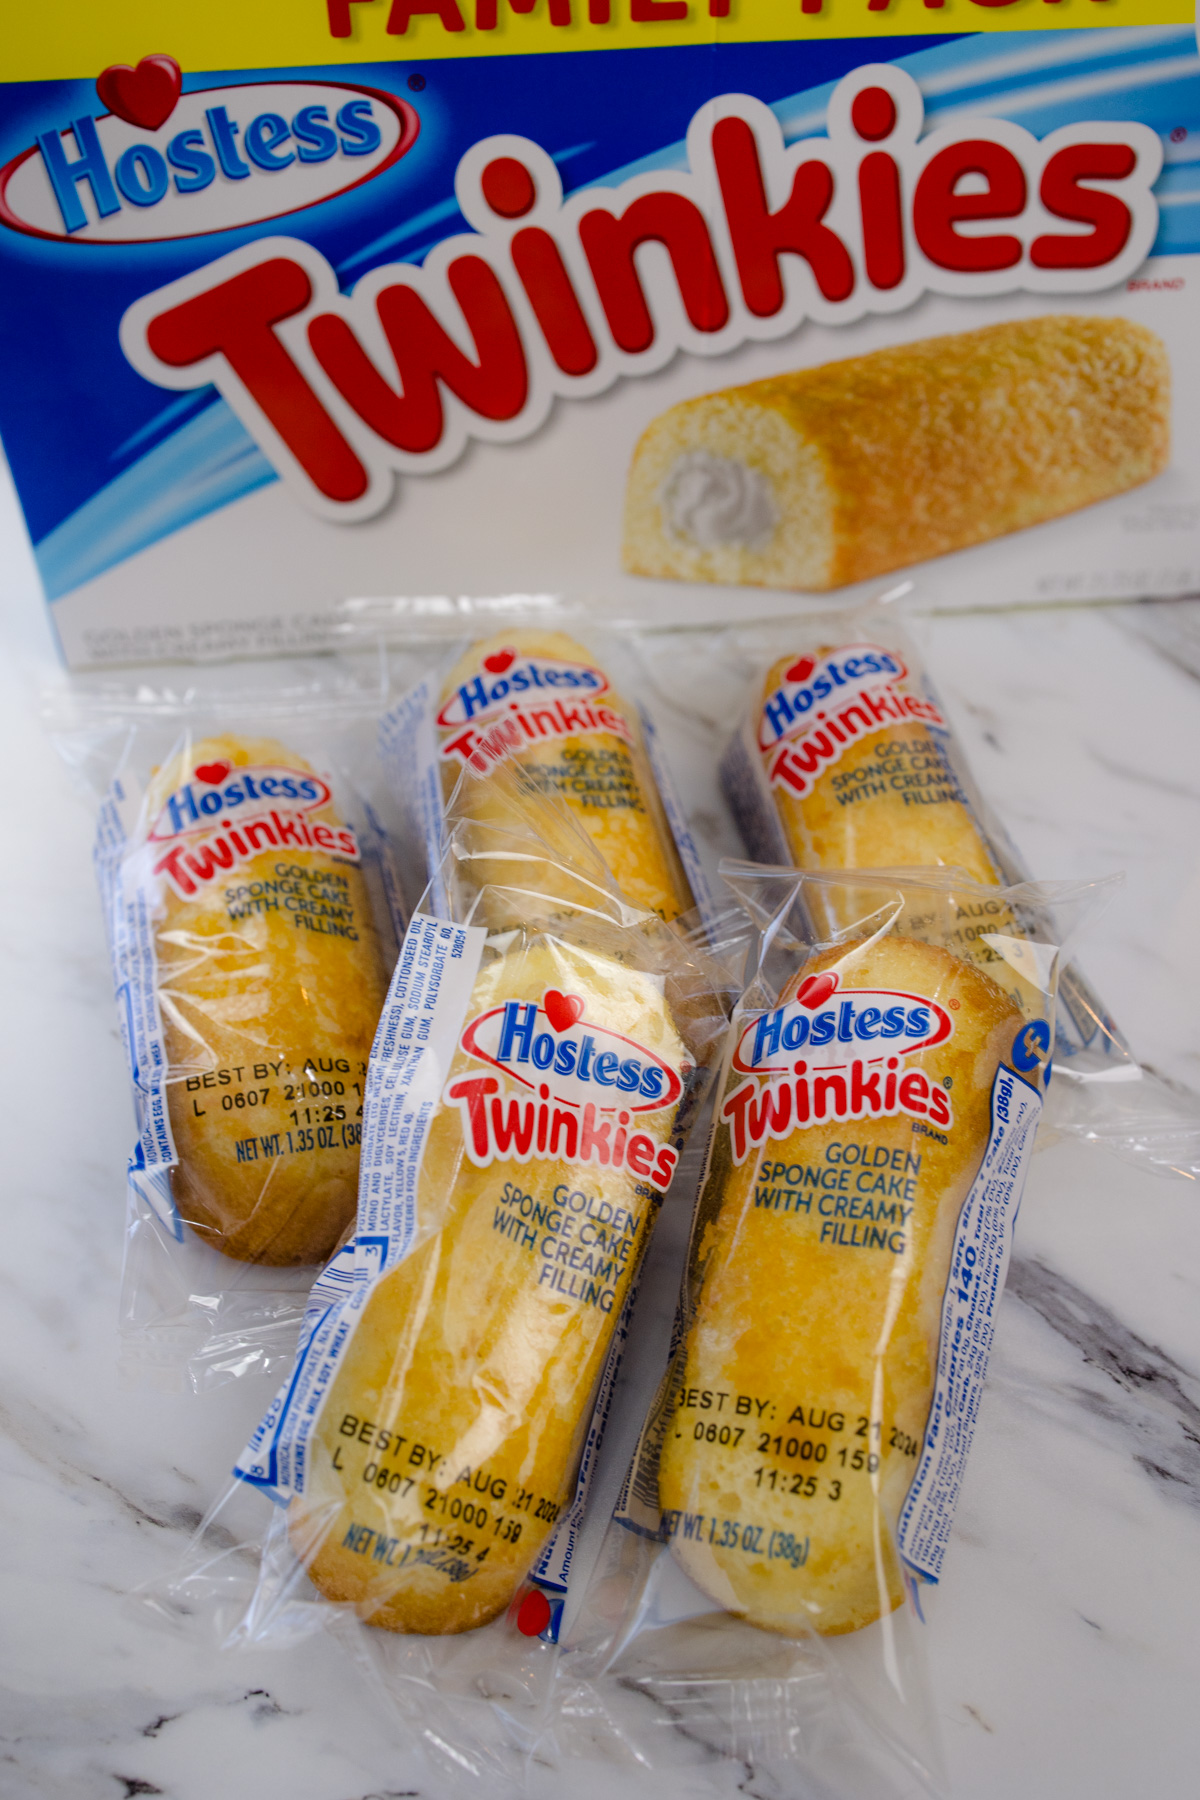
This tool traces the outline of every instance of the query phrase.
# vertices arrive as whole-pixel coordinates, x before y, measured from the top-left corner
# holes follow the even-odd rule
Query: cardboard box
[[[1200,255],[1200,71],[1190,5],[1158,0],[528,0],[261,0],[258,5],[61,1],[7,23],[0,65],[0,428],[65,656],[72,665],[314,647],[328,641],[334,608],[346,594],[533,591],[606,596],[642,615],[689,584],[698,605],[761,609],[744,584],[854,598],[892,570],[910,573],[933,602],[966,605],[1187,593],[1200,587],[1200,358],[1193,324]],[[780,377],[782,383],[675,413],[682,403]]]

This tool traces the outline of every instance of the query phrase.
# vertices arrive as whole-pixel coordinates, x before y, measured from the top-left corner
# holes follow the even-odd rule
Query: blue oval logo
[[[162,114],[126,104],[125,113],[81,114],[46,132],[0,170],[0,223],[29,236],[77,243],[125,245],[197,236],[259,224],[337,197],[382,173],[408,152],[420,132],[420,117],[406,101],[382,90],[331,81],[280,80],[196,90],[179,96],[164,121],[152,129],[137,121]]]

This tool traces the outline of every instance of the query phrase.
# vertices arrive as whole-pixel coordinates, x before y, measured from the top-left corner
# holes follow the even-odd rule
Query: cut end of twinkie
[[[650,423],[635,451],[626,493],[624,565],[640,575],[823,591],[971,546],[1068,513],[1133,488],[1161,473],[1168,461],[1170,373],[1165,347],[1152,331],[1124,319],[1051,314],[903,345],[733,388],[680,404]]]

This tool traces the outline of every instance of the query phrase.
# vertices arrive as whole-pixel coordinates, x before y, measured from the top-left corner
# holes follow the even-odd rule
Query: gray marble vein
[[[1200,1379],[1157,1346],[1146,1342],[1112,1311],[1060,1273],[1035,1258],[1013,1256],[1005,1296],[1029,1308],[1080,1355],[1086,1368],[1108,1378],[1103,1384],[1078,1382],[1070,1389],[1073,1400],[1097,1417],[1120,1427],[1132,1447],[1135,1461],[1168,1495],[1200,1508]]]
[[[1173,601],[1144,601],[1115,609],[1115,616],[1124,629],[1152,646],[1169,660],[1200,680],[1200,600],[1192,598]]]

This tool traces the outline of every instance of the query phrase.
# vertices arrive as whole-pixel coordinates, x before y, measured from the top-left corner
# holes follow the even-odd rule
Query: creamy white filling
[[[659,500],[669,536],[705,550],[736,547],[758,552],[767,549],[780,518],[769,481],[764,474],[737,461],[705,451],[692,451],[679,457],[661,485]]]

